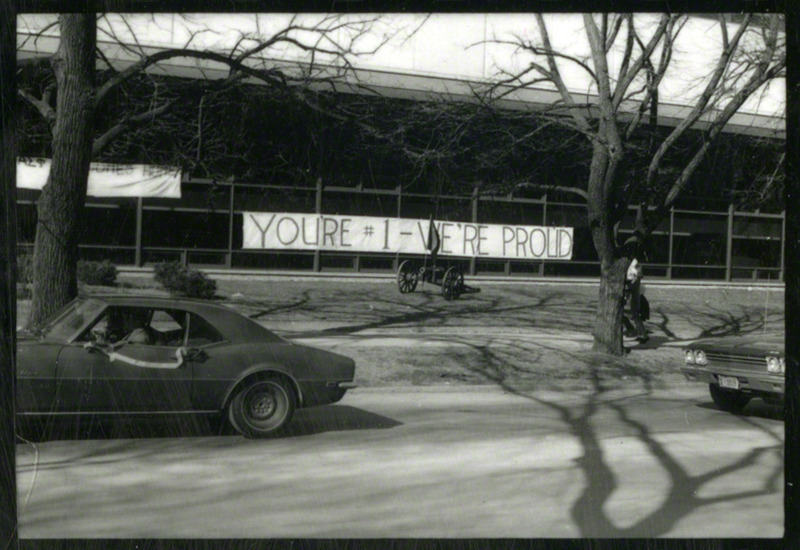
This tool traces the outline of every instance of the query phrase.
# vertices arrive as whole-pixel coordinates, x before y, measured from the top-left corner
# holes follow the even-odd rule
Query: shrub
[[[154,266],[154,278],[159,283],[171,294],[176,295],[182,295],[193,298],[212,299],[216,291],[216,282],[200,271],[183,266],[176,262],[169,262],[167,263],[159,263]]]
[[[116,278],[118,273],[116,268],[109,260],[104,260],[100,262],[92,261],[79,261],[77,265],[77,277],[78,281],[89,285],[110,286],[114,286],[116,282]]]
[[[185,268],[176,262],[161,262],[154,265],[154,279],[168,290],[177,292],[181,290],[181,274]]]

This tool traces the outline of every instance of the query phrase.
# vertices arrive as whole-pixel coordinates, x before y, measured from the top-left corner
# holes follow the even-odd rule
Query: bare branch
[[[532,189],[544,191],[557,191],[579,195],[579,196],[588,201],[588,194],[586,190],[577,187],[569,186],[564,186],[552,184],[542,184],[530,182],[521,182],[514,185],[513,190],[522,189]]]
[[[56,114],[55,109],[52,108],[46,98],[38,99],[25,89],[18,89],[18,93],[22,98],[36,109],[48,124],[52,127],[55,121]]]
[[[631,32],[639,43],[642,51],[639,57],[631,66],[625,75],[621,75],[613,96],[613,103],[614,109],[618,108],[628,88],[644,67],[650,64],[650,57],[657,46],[661,41],[670,24],[675,16],[663,15],[660,20],[657,28],[647,45],[642,45],[637,34],[631,24]]]
[[[548,53],[547,58],[552,80],[560,94],[564,103],[570,107],[569,112],[579,129],[586,134],[592,133],[591,127],[587,119],[579,110],[572,108],[575,107],[575,102],[572,96],[561,77],[560,72],[555,61],[554,55]],[[536,14],[537,23],[542,34],[542,38],[547,52],[552,52],[549,36],[545,22],[541,13]]]
[[[680,194],[688,185],[691,177],[715,139],[732,117],[749,97],[759,88],[767,82],[782,73],[785,68],[786,60],[785,55],[781,55],[772,63],[775,52],[776,41],[770,40],[761,56],[761,61],[754,71],[746,85],[727,103],[710,124],[703,143],[672,185],[669,191],[656,211],[656,215],[662,215],[672,207]],[[661,157],[653,159],[649,168],[647,183],[652,183],[659,165],[654,164]],[[655,227],[657,222],[654,217],[648,221],[648,227]]]
[[[613,23],[613,27],[610,33],[606,38],[605,43],[605,51],[608,52],[611,48],[616,40],[616,39],[621,28],[622,23],[627,20],[630,21],[632,15],[628,14],[624,14],[623,16],[616,17]]]
[[[178,101],[173,100],[156,108],[140,114],[132,116],[120,122],[108,130],[101,136],[95,139],[92,148],[92,155],[95,156],[105,149],[113,140],[126,131],[128,131],[132,126],[145,123],[164,113]]]
[[[722,52],[717,62],[715,69],[708,82],[705,89],[692,110],[678,125],[662,143],[651,161],[646,180],[648,185],[652,185],[662,159],[666,153],[683,133],[695,124],[703,114],[715,90],[718,86],[732,57],[735,52],[740,40],[748,26],[752,15],[748,13],[737,32],[726,48]]]

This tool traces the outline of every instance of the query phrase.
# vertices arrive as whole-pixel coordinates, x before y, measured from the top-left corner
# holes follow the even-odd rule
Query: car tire
[[[721,410],[734,413],[740,413],[752,398],[748,395],[737,391],[723,388],[716,384],[710,384],[709,387],[710,394],[715,405]]]
[[[284,379],[276,377],[253,379],[248,382],[239,390],[231,401],[228,410],[228,418],[234,429],[242,435],[249,438],[260,438],[277,434],[290,422],[295,408],[295,398],[294,391]]]

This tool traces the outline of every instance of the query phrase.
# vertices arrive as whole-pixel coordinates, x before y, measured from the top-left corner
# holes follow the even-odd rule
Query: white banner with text
[[[427,250],[430,220],[318,214],[243,212],[243,249],[343,251],[424,254]],[[532,259],[571,260],[573,245],[573,227],[528,226],[505,224],[483,224],[432,220],[439,239],[438,255],[501,259]]]
[[[90,166],[87,191],[87,195],[97,197],[144,197],[181,198],[181,171],[175,167],[137,164],[131,165],[92,162]],[[17,158],[17,188],[41,190],[47,182],[49,177],[51,160],[42,158]]]

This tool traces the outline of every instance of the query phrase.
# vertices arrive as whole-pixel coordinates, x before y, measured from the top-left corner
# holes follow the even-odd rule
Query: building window
[[[673,245],[673,264],[682,265],[711,266],[724,266],[726,262],[727,234],[727,215],[686,213],[675,212],[674,216]]]
[[[228,249],[229,214],[225,213],[195,212],[151,211],[145,209],[143,213],[142,234],[144,247],[162,247],[224,249]]]

